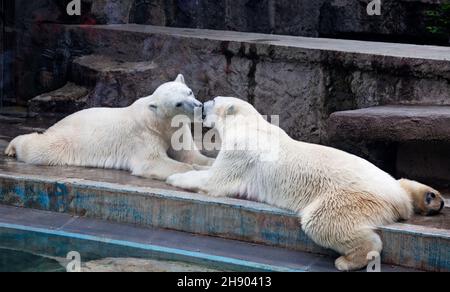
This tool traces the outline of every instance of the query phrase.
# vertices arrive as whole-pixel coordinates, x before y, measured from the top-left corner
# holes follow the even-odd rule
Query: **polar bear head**
[[[251,118],[252,117],[257,118],[261,117],[255,108],[250,104],[240,99],[232,97],[224,97],[218,96],[214,100],[206,102],[204,105],[203,116],[204,125],[211,128],[223,125],[226,119],[231,119],[238,116],[243,117]]]
[[[202,103],[196,99],[192,90],[186,85],[184,77],[180,74],[173,82],[166,83],[157,88],[155,92],[149,97],[143,99],[147,107],[159,117],[165,119],[170,119],[176,116],[187,116],[192,120],[194,117],[194,113],[198,110],[201,114]]]

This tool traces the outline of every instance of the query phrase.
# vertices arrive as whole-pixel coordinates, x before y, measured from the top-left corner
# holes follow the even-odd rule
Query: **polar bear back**
[[[39,164],[62,165],[123,169],[129,169],[133,153],[145,150],[145,145],[161,145],[154,142],[154,136],[150,135],[143,130],[144,125],[138,122],[140,113],[132,107],[126,108],[94,108],[81,111],[62,120],[49,129],[42,135],[30,137],[26,151],[21,151],[26,154],[25,160]],[[138,135],[135,133],[143,133]]]
[[[281,152],[278,160],[274,162],[262,162],[256,171],[252,172],[255,176],[249,180],[254,181],[254,185],[265,187],[251,188],[263,195],[266,202],[283,207],[288,207],[280,205],[280,196],[283,196],[282,203],[294,207],[299,210],[310,204],[320,196],[331,192],[340,193],[363,193],[378,199],[397,208],[404,206],[404,214],[408,213],[410,208],[406,205],[411,201],[408,194],[393,177],[381,170],[371,163],[354,155],[329,147],[295,141],[290,138],[282,142]],[[279,190],[280,186],[284,189]]]

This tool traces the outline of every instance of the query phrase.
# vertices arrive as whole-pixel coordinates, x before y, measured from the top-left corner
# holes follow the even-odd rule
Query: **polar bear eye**
[[[188,91],[188,96],[192,96],[193,94],[193,92],[191,90],[189,93]]]
[[[177,103],[176,106],[176,107],[180,108],[178,107],[182,107],[183,104],[180,102],[181,103]]]

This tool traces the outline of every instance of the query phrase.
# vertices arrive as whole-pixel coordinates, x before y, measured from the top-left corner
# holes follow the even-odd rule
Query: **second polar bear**
[[[335,250],[342,255],[335,263],[337,269],[346,271],[360,269],[368,264],[368,254],[372,252],[382,253],[382,241],[374,230],[381,225],[390,224],[400,219],[409,219],[414,209],[422,214],[433,214],[441,211],[444,205],[442,196],[435,190],[427,186],[408,180],[398,181],[369,162],[353,155],[329,147],[299,142],[292,139],[278,127],[268,123],[250,104],[235,98],[219,97],[204,105],[205,119],[204,123],[208,127],[215,126],[221,137],[223,147],[211,169],[172,175],[166,182],[174,186],[189,190],[204,192],[214,196],[236,196],[269,204],[297,212],[301,219],[302,227],[306,234],[321,246]]]
[[[180,130],[171,126],[172,119],[176,116],[182,115],[193,119],[196,108],[201,111],[202,105],[195,97],[191,89],[187,87],[183,76],[179,75],[175,81],[166,83],[160,86],[151,96],[140,99],[130,106],[125,108],[94,108],[81,111],[70,116],[59,122],[42,134],[35,133],[16,137],[6,149],[6,155],[16,156],[18,160],[32,164],[58,166],[75,166],[120,169],[132,171],[133,175],[163,180],[175,173],[185,172],[194,169],[195,165],[204,166],[211,165],[213,160],[199,153],[193,141],[189,125],[185,125],[180,129],[184,132],[183,139],[190,139],[186,143],[190,144],[190,148],[176,152],[172,147],[171,139],[174,132]]]

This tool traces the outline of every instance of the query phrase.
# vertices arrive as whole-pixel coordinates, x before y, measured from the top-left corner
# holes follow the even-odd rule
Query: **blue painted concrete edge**
[[[8,205],[68,213],[118,222],[157,227],[271,245],[308,252],[329,255],[334,254],[317,246],[301,231],[299,219],[295,214],[262,204],[231,199],[214,198],[198,195],[173,191],[89,181],[77,179],[42,178],[35,176],[0,174],[0,197],[0,202]],[[435,230],[401,223],[380,228],[379,232],[383,238],[384,246],[382,257],[384,263],[430,271],[450,271],[450,230]]]
[[[0,223],[0,234],[2,229],[16,230],[47,235],[62,237],[92,242],[98,242],[111,245],[149,251],[164,255],[170,255],[171,259],[175,258],[181,261],[192,260],[192,263],[197,263],[212,262],[219,266],[223,265],[236,267],[237,268],[244,268],[250,270],[266,272],[307,272],[304,270],[299,270],[253,262],[232,258],[213,255],[199,252],[195,252],[179,249],[170,248],[148,244],[139,243],[128,241],[111,239],[94,236],[68,232],[58,230],[54,230],[4,223]]]

